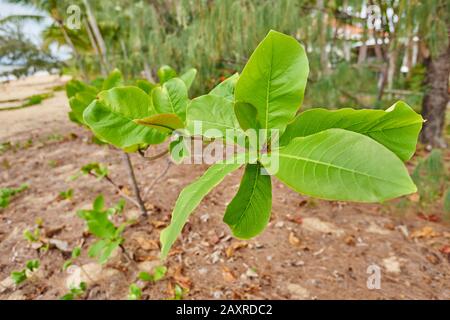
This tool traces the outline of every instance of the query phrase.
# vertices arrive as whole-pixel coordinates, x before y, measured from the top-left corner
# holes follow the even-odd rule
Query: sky
[[[34,14],[39,15],[45,15],[45,13],[38,11],[32,7],[26,7],[26,6],[8,3],[4,0],[0,0],[0,19],[10,15]],[[33,43],[37,44],[41,43],[41,39],[40,34],[45,28],[47,26],[51,24],[51,20],[49,17],[40,22],[28,21],[23,24],[23,30],[25,34]],[[69,49],[66,47],[59,48],[55,45],[52,45],[50,48],[54,54],[62,59],[67,59],[69,56]]]

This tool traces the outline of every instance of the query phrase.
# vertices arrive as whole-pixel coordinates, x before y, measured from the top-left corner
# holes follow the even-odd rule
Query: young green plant
[[[77,213],[79,217],[85,220],[90,233],[100,239],[90,246],[88,253],[89,257],[96,257],[101,264],[106,263],[115,249],[121,246],[124,241],[122,234],[128,223],[123,223],[117,227],[111,221],[109,217],[120,212],[123,208],[123,203],[119,203],[119,205],[112,208],[106,209],[104,207],[104,199],[102,195],[99,195],[94,201],[92,210],[79,210]]]
[[[26,262],[25,268],[19,271],[13,271],[10,276],[15,284],[18,285],[22,283],[29,278],[32,274],[34,272],[40,267],[40,261],[36,259],[34,260],[30,260]]]
[[[23,184],[17,188],[0,188],[0,209],[3,209],[8,207],[10,203],[12,197],[13,197],[29,188],[27,184]]]
[[[239,135],[248,135],[250,129],[257,130],[262,138],[256,157],[246,157],[245,169],[239,189],[227,208],[223,219],[237,238],[248,239],[257,236],[266,228],[271,215],[272,191],[271,175],[275,176],[290,188],[302,194],[322,199],[363,202],[381,202],[417,191],[403,163],[414,154],[418,135],[423,122],[422,117],[414,112],[406,103],[400,101],[387,110],[365,110],[343,109],[339,110],[313,109],[297,114],[303,99],[309,70],[308,61],[304,48],[294,38],[272,30],[257,47],[249,59],[240,76],[236,75],[221,84],[207,95],[196,98],[189,103],[186,114],[187,128],[192,127],[195,122],[201,122],[205,130],[211,128],[221,132],[231,128]],[[189,217],[205,196],[229,174],[242,166],[234,161],[221,161],[211,166],[206,173],[181,192],[173,210],[170,225],[162,231],[160,238],[162,246],[161,257],[165,258]],[[271,130],[277,130],[279,138],[270,134]]]
[[[143,215],[147,214],[140,192],[129,155],[130,152],[138,152],[142,155],[149,146],[162,143],[175,130],[184,126],[187,105],[189,101],[188,91],[197,73],[196,69],[190,69],[179,77],[173,69],[164,65],[158,72],[160,83],[154,84],[144,80],[137,81],[135,86],[125,86],[120,72],[116,70],[104,81],[101,91],[93,86],[88,86],[78,81],[68,85],[67,92],[72,110],[70,117],[77,122],[89,127],[97,139],[110,144],[124,151],[123,157],[136,199]],[[168,152],[166,151],[151,159],[163,156]]]

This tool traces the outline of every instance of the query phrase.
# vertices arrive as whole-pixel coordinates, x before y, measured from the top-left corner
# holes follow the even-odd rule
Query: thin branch
[[[134,262],[134,261],[130,255],[128,253],[123,245],[124,244],[120,244],[119,246],[121,249],[124,255],[127,259],[130,262]]]
[[[147,217],[148,214],[143,201],[141,197],[140,192],[134,172],[132,164],[129,155],[125,152],[122,153],[123,160],[125,164],[130,180],[136,199],[137,202],[143,216]]]
[[[155,160],[161,158],[170,152],[169,151],[167,148],[165,151],[164,149],[164,151],[152,156],[148,157],[147,158],[144,154],[144,157],[145,159],[150,161]]]
[[[119,186],[107,175],[104,177],[107,182],[112,185],[121,196],[125,198],[129,201],[131,202],[139,208],[140,208],[139,204],[136,200],[129,196],[125,194]],[[100,178],[97,175],[91,172],[89,174],[94,177],[96,178]]]
[[[147,198],[154,187],[159,180],[166,175],[172,164],[172,161],[169,159],[167,159],[167,164],[166,168],[162,171],[160,175],[156,177],[148,188],[144,196],[144,198],[148,199]]]

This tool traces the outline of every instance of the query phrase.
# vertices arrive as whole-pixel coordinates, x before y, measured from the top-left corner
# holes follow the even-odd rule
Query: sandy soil
[[[403,200],[380,205],[369,205],[319,201],[298,195],[274,179],[273,213],[269,227],[261,236],[249,241],[240,241],[232,238],[222,218],[226,205],[237,190],[242,170],[232,174],[203,201],[184,229],[182,239],[177,241],[167,262],[168,272],[163,280],[153,284],[141,283],[144,299],[164,299],[172,296],[175,283],[187,289],[184,299],[339,299],[450,299],[450,231],[448,223],[427,221],[419,216],[412,196],[405,207]],[[0,299],[57,299],[65,293],[70,282],[80,278],[89,283],[84,299],[126,299],[129,285],[135,281],[139,270],[151,271],[157,264],[159,232],[169,222],[171,210],[181,189],[206,169],[205,165],[173,166],[153,190],[146,190],[153,180],[167,167],[166,158],[150,162],[136,155],[132,157],[145,198],[150,215],[126,229],[124,247],[131,260],[119,250],[104,267],[87,257],[87,248],[95,239],[86,233],[83,221],[76,216],[76,209],[88,207],[97,194],[104,193],[108,205],[113,205],[120,197],[108,183],[86,176],[74,181],[69,179],[82,165],[97,161],[108,166],[113,178],[127,194],[130,189],[119,151],[108,147],[91,144],[88,131],[69,122],[66,113],[68,108],[63,92],[56,92],[55,96],[40,105],[14,111],[0,111],[0,142],[15,140],[14,147],[0,155],[0,187],[16,186],[27,181],[31,188],[13,199],[9,207],[0,212]],[[41,267],[33,277],[19,286],[12,285],[8,279],[11,271],[21,269],[28,259],[41,259]],[[47,252],[39,250],[38,245],[25,241],[23,231],[35,228],[37,219],[42,221],[40,229],[43,240],[60,240],[59,247],[51,246]],[[68,271],[62,271],[61,267],[75,245],[82,245],[83,253]],[[367,283],[371,266],[381,270],[381,289],[369,289]],[[138,216],[138,210],[128,202],[124,216],[116,221]],[[74,190],[73,200],[61,200],[57,194],[70,188]],[[424,214],[442,215],[437,206],[431,206]],[[88,270],[89,278],[82,273]]]
[[[0,137],[1,141],[7,141],[21,138],[20,134],[25,133],[32,134],[41,130],[45,127],[54,127],[55,124],[60,125],[67,122],[67,114],[69,107],[64,91],[57,91],[53,93],[53,96],[47,99],[41,104],[15,110],[1,110],[2,107],[14,107],[19,105],[27,98],[33,95],[52,92],[52,88],[64,84],[68,77],[61,78],[56,76],[36,76],[7,83],[0,84],[0,117],[2,124],[0,127]]]

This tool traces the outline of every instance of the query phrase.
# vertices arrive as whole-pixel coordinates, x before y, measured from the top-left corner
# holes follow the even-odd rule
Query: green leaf
[[[32,259],[34,260],[30,260],[26,262],[26,268],[30,271],[32,272],[33,271],[39,268],[40,264],[40,261],[36,259]]]
[[[231,76],[220,83],[214,88],[211,90],[209,94],[223,97],[233,101],[234,99],[234,93],[236,84],[239,78],[239,75],[240,74],[236,73]]]
[[[99,256],[102,251],[103,251],[108,242],[107,240],[101,239],[103,240],[99,240],[89,247],[88,254],[89,257],[95,257]]]
[[[116,228],[114,224],[109,220],[107,212],[80,210],[78,213],[79,217],[86,220],[87,225],[90,233],[100,238],[111,239],[115,237]]]
[[[71,266],[73,263],[73,261],[69,259],[70,260],[65,261],[62,268],[63,271],[67,270],[67,268]]]
[[[254,107],[250,104],[242,102],[236,102],[234,106],[234,112],[241,128],[244,130],[252,129],[259,130],[260,128],[260,124],[258,123],[257,116],[257,111],[255,107]]]
[[[153,280],[153,276],[151,275],[147,272],[140,272],[138,276],[139,279],[145,281],[151,281]]]
[[[190,134],[196,133],[195,124],[199,125],[201,122],[201,134],[207,138],[211,138],[226,137],[226,130],[233,130],[233,133],[237,133],[235,131],[240,129],[239,123],[234,113],[233,106],[233,102],[223,97],[208,94],[199,97],[192,100],[188,107],[186,123],[186,128]]]
[[[364,202],[379,202],[415,192],[416,188],[401,160],[392,152],[374,140],[361,134],[341,129],[329,129],[313,135],[293,139],[289,145],[273,151],[273,155],[262,159],[263,164],[270,173],[275,174],[278,178],[297,192],[311,196],[328,200],[338,200]],[[277,170],[275,162],[279,158],[279,167]]]
[[[155,108],[158,113],[171,113],[177,115],[184,121],[186,117],[186,108],[189,100],[188,95],[187,88],[184,82],[179,78],[173,78],[166,82],[160,87],[156,87],[152,92],[152,96],[153,104]]]
[[[104,199],[103,195],[99,195],[94,201],[93,205],[93,209],[96,211],[102,211],[104,207]]]
[[[155,281],[155,282],[160,280],[163,279],[167,271],[167,267],[165,266],[156,266],[154,272],[153,277],[153,281]]]
[[[224,217],[224,222],[228,224],[232,231],[235,237],[243,239],[248,239],[257,235],[263,231],[267,225],[270,219],[272,199],[271,176],[262,174],[261,169],[261,165],[259,164],[247,164],[239,189],[237,193],[227,208]]]
[[[161,254],[161,258],[165,259],[167,256],[171,247],[182,230],[190,215],[200,203],[203,198],[216,186],[230,173],[238,169],[242,165],[238,164],[220,164],[213,164],[202,176],[193,183],[183,189],[178,198],[172,213],[172,217],[170,225],[161,232],[160,239],[162,245]]]
[[[191,86],[197,74],[197,70],[194,68],[190,68],[184,73],[180,76],[180,78],[185,84],[188,90]]]
[[[10,276],[13,281],[16,285],[20,284],[26,280],[27,278],[25,269],[21,271],[13,271]]]
[[[162,84],[173,78],[177,77],[177,74],[175,70],[169,66],[168,65],[164,65],[160,67],[160,68],[157,72],[157,74],[161,84]]]
[[[145,92],[150,95],[152,90],[157,86],[156,84],[152,83],[147,80],[143,79],[140,79],[136,81],[136,86],[143,90]]]
[[[170,133],[180,128],[184,128],[184,124],[182,120],[175,114],[169,113],[162,114],[157,114],[143,119],[139,119],[135,120],[136,124],[147,126],[155,129],[163,133]]]
[[[152,275],[147,272],[141,272],[138,276],[138,278],[144,281],[151,281],[155,282],[161,280],[165,275],[167,271],[167,267],[163,266],[156,266]]]
[[[107,90],[111,89],[115,87],[123,86],[123,78],[122,74],[119,69],[114,69],[108,76],[104,81],[102,86],[102,90]]]
[[[101,252],[98,260],[100,264],[102,264],[106,263],[109,258],[114,250],[119,247],[119,246],[122,242],[122,239],[118,239],[113,241],[108,241],[107,245],[104,246],[102,252]]]
[[[71,80],[67,82],[66,87],[66,92],[67,96],[69,99],[73,97],[78,93],[83,92],[85,91],[95,95],[97,93],[97,89],[94,87],[86,84],[81,81],[77,80]]]
[[[180,164],[184,158],[188,157],[190,154],[189,145],[188,147],[189,140],[187,140],[182,136],[178,136],[175,140],[171,141],[169,145],[169,150],[170,156],[172,160],[173,161],[178,164]]]
[[[135,283],[131,284],[129,288],[129,292],[128,299],[131,300],[140,300],[142,296],[142,291]]]
[[[415,151],[418,137],[423,121],[422,117],[409,107],[406,103],[399,101],[385,111],[381,110],[357,110],[346,108],[337,110],[317,109],[311,109],[304,112],[297,116],[295,120],[288,125],[285,132],[280,139],[280,146],[287,145],[293,138],[307,136],[331,128],[339,128],[363,134],[370,137],[382,144],[396,154],[405,161],[411,158]]]
[[[257,109],[257,118],[263,129],[279,129],[282,133],[289,121],[293,119],[302,102],[309,71],[308,61],[304,48],[293,37],[271,30],[254,51],[246,65],[236,85],[235,96],[236,101],[249,103]]]
[[[185,294],[185,289],[183,289],[180,285],[176,284],[175,283],[174,294],[174,298],[173,296],[172,300],[182,300],[183,298],[184,292]]]
[[[89,105],[96,97],[96,93],[94,93],[87,91],[83,91],[76,94],[69,99],[69,104],[72,111],[73,118],[74,116],[76,120],[76,121],[82,124],[84,124],[83,114],[85,109],[86,109]]]
[[[68,293],[64,295],[60,298],[60,300],[71,301],[69,300],[74,300],[74,296],[75,297],[73,293]]]
[[[102,91],[99,95],[98,99],[93,101],[85,111],[83,115],[85,121],[96,135],[100,137],[104,140],[120,148],[125,149],[133,147],[142,144],[158,144],[165,140],[166,136],[155,129],[140,125],[134,122],[135,119],[142,119],[155,114],[150,97],[143,91],[136,87],[119,87],[106,91]]]

